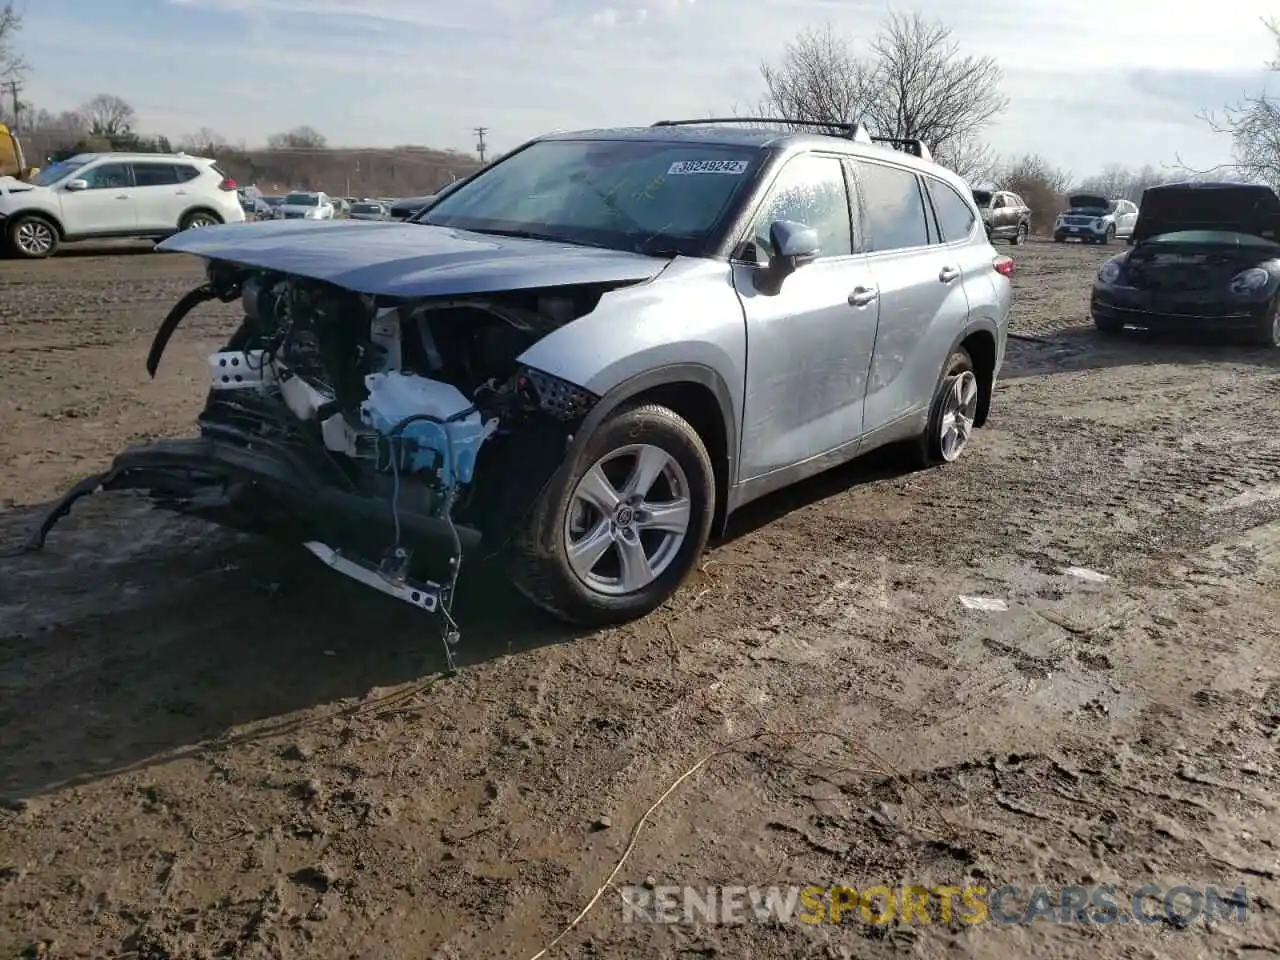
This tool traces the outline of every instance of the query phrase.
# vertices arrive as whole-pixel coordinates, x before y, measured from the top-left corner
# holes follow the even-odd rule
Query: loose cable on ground
[[[731,753],[740,753],[742,745],[775,737],[793,746],[792,740],[816,735],[830,737],[856,749],[871,758],[881,774],[892,778],[933,805],[938,816],[950,833],[955,833],[955,828],[941,811],[911,782],[895,772],[889,764],[866,746],[843,734],[827,730],[814,729],[775,732],[764,730],[733,740],[705,754],[673,781],[642,815],[632,828],[627,844],[610,873],[578,915],[547,945],[532,956],[529,960],[542,960],[570,934],[595,907],[614,881],[636,848],[641,830],[656,811],[679,787],[713,759]]]

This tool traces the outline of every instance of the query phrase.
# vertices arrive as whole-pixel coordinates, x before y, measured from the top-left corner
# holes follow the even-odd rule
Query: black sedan
[[[1128,326],[1165,331],[1196,330],[1237,335],[1266,346],[1280,347],[1280,197],[1268,186],[1226,183],[1176,183],[1151,188],[1144,192],[1129,251],[1106,261],[1096,275],[1091,298],[1091,315],[1099,332],[1116,333]]]

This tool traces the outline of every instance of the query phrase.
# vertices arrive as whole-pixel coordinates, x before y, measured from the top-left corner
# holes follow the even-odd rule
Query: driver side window
[[[852,230],[848,195],[842,163],[837,157],[809,154],[793,158],[784,166],[757,215],[751,237],[755,261],[765,264],[773,252],[769,236],[771,223],[782,220],[800,223],[815,230],[818,235],[820,260],[849,255],[853,252]]]
[[[86,181],[89,189],[118,189],[128,187],[132,184],[126,164],[109,163],[97,166],[81,174],[80,178]]]

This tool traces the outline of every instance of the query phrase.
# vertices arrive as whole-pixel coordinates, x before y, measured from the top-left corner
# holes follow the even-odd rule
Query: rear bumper
[[[1256,329],[1269,319],[1270,301],[1256,302],[1205,298],[1192,295],[1171,296],[1166,298],[1155,298],[1146,292],[1120,288],[1103,292],[1095,290],[1091,296],[1090,313],[1095,322],[1114,325],[1130,325],[1155,330],[1186,330],[1219,331],[1226,333],[1245,333]]]

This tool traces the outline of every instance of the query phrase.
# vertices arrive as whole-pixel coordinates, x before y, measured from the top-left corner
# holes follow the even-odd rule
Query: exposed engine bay
[[[355,293],[326,282],[212,261],[206,282],[177,304],[157,333],[146,365],[153,376],[166,345],[183,316],[202,301],[242,302],[245,318],[223,349],[209,357],[210,388],[195,440],[162,440],[122,452],[109,471],[76,485],[52,511],[29,545],[36,549],[77,498],[100,489],[144,489],[157,506],[238,529],[298,542],[336,570],[445,619],[446,654],[459,636],[449,608],[463,554],[479,545],[499,552],[563,459],[570,440],[597,398],[576,386],[520,364],[516,358],[544,335],[593,309],[610,284],[452,298],[395,299]]]

